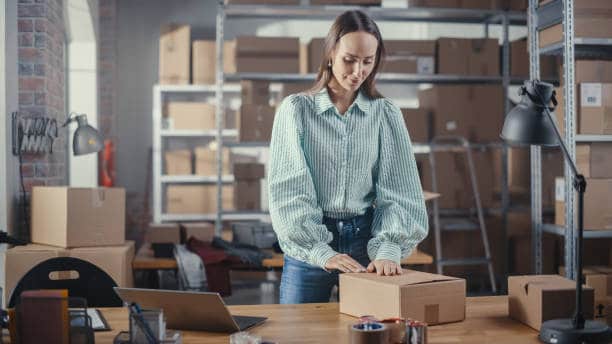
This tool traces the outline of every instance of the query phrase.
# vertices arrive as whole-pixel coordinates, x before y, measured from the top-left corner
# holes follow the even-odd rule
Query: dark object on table
[[[513,144],[553,146],[560,145],[566,161],[570,165],[574,178],[573,185],[578,194],[578,232],[575,240],[576,274],[576,302],[575,315],[573,319],[555,319],[546,321],[542,324],[539,337],[541,341],[548,343],[562,344],[569,343],[607,343],[611,340],[608,325],[597,321],[585,320],[582,311],[582,254],[584,195],[586,188],[586,181],[584,176],[580,174],[564,143],[562,138],[555,124],[548,105],[552,100],[553,106],[557,105],[553,85],[535,80],[525,82],[519,93],[522,97],[521,102],[507,114],[501,136],[506,142]]]
[[[67,289],[70,295],[74,297],[81,297],[85,299],[90,307],[122,307],[122,302],[113,290],[113,287],[117,286],[113,279],[105,272],[93,264],[77,258],[69,257],[59,257],[57,258],[52,258],[38,264],[23,276],[13,291],[10,298],[9,307],[14,307],[19,297],[23,291],[41,289]],[[63,273],[75,271],[79,274],[77,279],[51,279],[51,274],[57,274],[61,278]]]

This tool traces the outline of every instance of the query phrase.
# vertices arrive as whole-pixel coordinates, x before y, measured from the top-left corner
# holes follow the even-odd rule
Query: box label
[[[421,57],[417,58],[417,73],[422,74],[433,74],[434,72],[434,58],[432,57]]]
[[[565,198],[565,182],[563,178],[556,178],[555,181],[555,200],[559,202],[564,202]]]
[[[602,107],[602,83],[582,83],[580,87],[581,87],[581,107]]]
[[[450,121],[446,122],[446,130],[449,131],[453,131],[457,129],[457,125],[456,121]]]

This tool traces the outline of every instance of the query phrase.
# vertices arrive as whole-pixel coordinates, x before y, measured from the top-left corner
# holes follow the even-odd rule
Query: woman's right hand
[[[337,254],[326,261],[325,269],[330,270],[338,270],[342,272],[366,272],[366,268],[359,263],[347,254]]]

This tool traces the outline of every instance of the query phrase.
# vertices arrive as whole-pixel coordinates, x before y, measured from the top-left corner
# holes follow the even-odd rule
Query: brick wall
[[[116,0],[99,0],[99,30],[98,69],[99,108],[98,117],[99,129],[105,138],[113,140],[116,144],[116,133],[114,126],[116,122],[115,118],[116,60],[116,36],[117,32],[116,23]]]
[[[65,119],[65,64],[64,59],[65,33],[62,0],[19,0],[18,9],[18,67],[19,89],[19,112],[39,116],[48,116],[57,120],[60,126]],[[35,185],[61,185],[67,183],[66,172],[66,134],[60,134],[53,147],[53,154],[39,155],[23,155],[23,168],[24,182],[28,200],[31,187]],[[19,234],[26,237],[28,232],[23,226],[24,220],[21,209],[17,221],[21,224]],[[23,198],[18,202],[24,202]]]

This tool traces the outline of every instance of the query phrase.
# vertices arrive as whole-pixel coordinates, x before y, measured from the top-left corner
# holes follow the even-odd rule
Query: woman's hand
[[[338,270],[344,272],[364,272],[367,270],[363,266],[347,254],[337,254],[326,261],[325,268],[328,270]]]
[[[370,263],[367,268],[367,272],[372,272],[376,271],[377,275],[384,275],[389,276],[402,274],[402,268],[400,264],[398,264],[391,260],[383,259],[375,260]]]

